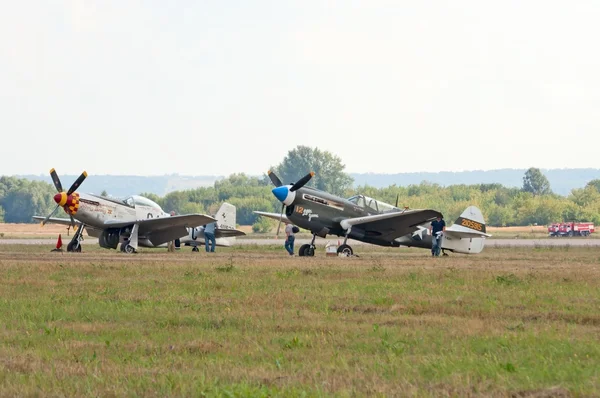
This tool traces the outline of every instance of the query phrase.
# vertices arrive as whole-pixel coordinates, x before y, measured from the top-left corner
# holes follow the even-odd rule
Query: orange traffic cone
[[[59,234],[59,236],[57,240],[56,248],[51,251],[62,251],[62,243],[61,234]]]

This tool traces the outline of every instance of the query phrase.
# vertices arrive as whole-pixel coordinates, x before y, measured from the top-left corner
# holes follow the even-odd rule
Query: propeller
[[[86,178],[87,177],[87,173],[88,172],[84,171],[71,186],[67,192],[67,196],[74,192],[81,184]]]
[[[68,190],[67,192],[64,192],[60,179],[54,168],[50,169],[50,175],[55,186],[58,192],[58,194],[54,196],[54,200],[57,204],[56,208],[42,221],[42,226],[46,224],[47,222],[58,209],[61,205],[66,207],[65,204],[71,194],[76,191],[76,190],[87,177],[87,172],[85,171],[78,177]],[[71,213],[67,212],[69,215],[71,222],[71,226],[75,226],[75,221]]]
[[[289,189],[290,192],[293,192],[301,188],[308,183],[315,174],[314,172],[310,172],[295,183]],[[282,182],[277,175],[273,172],[269,170],[268,175],[273,184],[277,187],[283,186]],[[285,203],[282,203],[282,207],[280,213],[279,221],[277,230],[276,234],[277,238],[278,238],[282,221],[282,217],[285,209]]]
[[[399,192],[397,195],[395,206],[396,207],[398,207],[399,196]]]
[[[280,230],[280,228],[282,221],[282,216],[284,211],[285,205],[286,204],[282,204],[282,206],[280,214],[278,226],[276,234],[277,239],[278,238]]]
[[[275,173],[270,170],[269,170],[267,174],[272,182],[276,187],[279,187],[283,185],[281,181]],[[282,206],[280,214],[278,226],[276,234],[277,239],[278,238],[280,230],[280,228],[282,220],[282,216],[285,208],[285,204],[282,203]]]
[[[273,172],[269,170],[268,173],[268,175],[271,180],[276,187],[282,186],[283,185],[281,181],[274,172]]]
[[[42,222],[42,226],[46,224],[49,219],[53,216],[60,207],[60,205],[57,205],[54,209]]]
[[[50,171],[50,174],[53,182],[58,192],[63,192],[63,190],[61,182],[54,168],[53,167]]]
[[[300,179],[300,180],[293,184],[293,185],[290,189],[291,193],[301,188],[307,183],[309,182],[311,178],[316,174],[312,171],[306,175]]]

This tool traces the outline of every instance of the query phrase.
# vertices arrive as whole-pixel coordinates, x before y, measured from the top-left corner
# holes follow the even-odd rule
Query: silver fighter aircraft
[[[87,172],[83,172],[67,191],[64,190],[56,172],[53,168],[50,172],[54,184],[58,192],[54,197],[57,207],[46,217],[34,216],[33,219],[42,220],[42,226],[48,222],[73,226],[76,230],[75,235],[67,247],[68,251],[81,251],[81,244],[84,229],[90,236],[98,238],[100,247],[116,249],[120,243],[121,252],[129,253],[135,253],[139,246],[146,247],[157,247],[188,235],[190,229],[216,221],[214,217],[203,214],[171,215],[163,211],[161,207],[150,199],[140,196],[134,195],[124,199],[110,198],[92,194],[79,193],[75,191],[87,177]],[[52,217],[61,206],[70,218],[56,218]]]

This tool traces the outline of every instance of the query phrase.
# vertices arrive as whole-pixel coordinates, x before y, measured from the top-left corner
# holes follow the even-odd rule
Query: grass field
[[[448,258],[430,258],[426,250],[364,247],[359,258],[329,258],[320,253],[314,258],[288,258],[281,247],[220,249],[216,254],[148,250],[132,256],[91,246],[83,254],[49,253],[48,247],[8,245],[0,247],[0,396],[30,395],[53,396],[278,396],[600,396],[600,251],[588,248],[488,249],[478,256],[452,255]]]

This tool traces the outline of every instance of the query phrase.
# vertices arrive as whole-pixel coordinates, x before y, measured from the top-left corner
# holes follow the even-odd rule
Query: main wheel
[[[309,256],[309,254],[306,254],[308,248],[309,250],[310,246],[309,244],[304,244],[299,248],[298,255],[301,256]]]
[[[127,244],[123,250],[125,253],[130,254],[134,253],[135,252],[135,248],[132,246],[128,244]]]
[[[338,255],[339,254],[342,254],[346,256],[351,256],[353,255],[353,251],[351,247],[348,245],[344,244],[340,246],[339,246],[337,250]]]
[[[81,252],[81,246],[80,242],[76,241],[71,241],[67,246],[67,252]]]
[[[311,257],[315,255],[315,247],[311,245],[308,245],[310,246],[306,249],[305,250],[305,256],[311,256]]]

